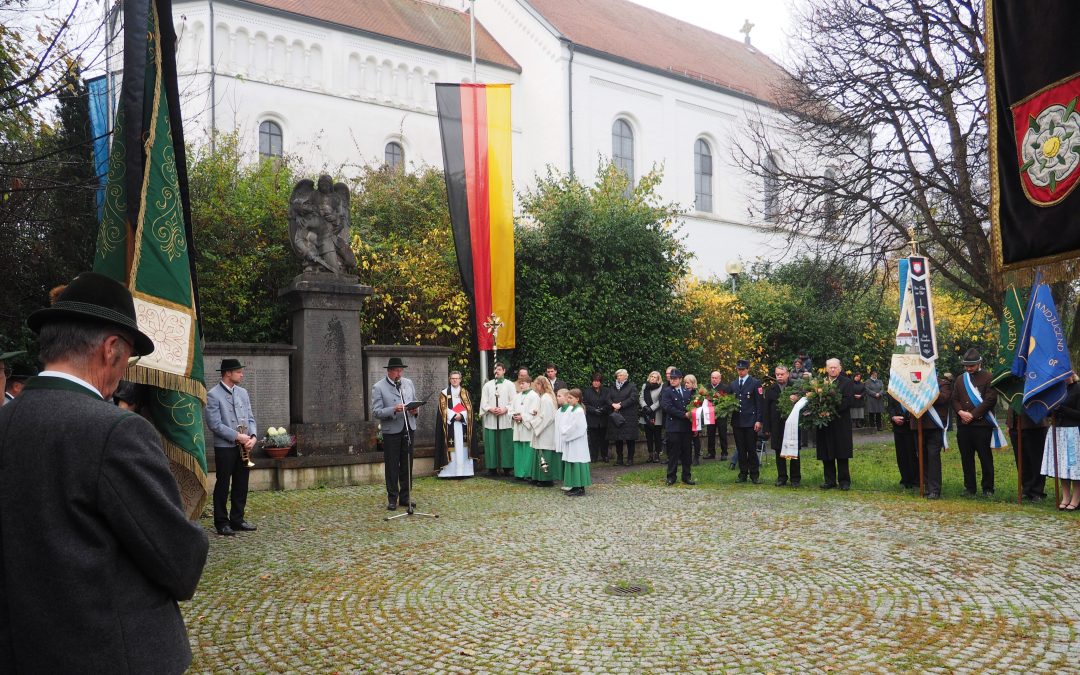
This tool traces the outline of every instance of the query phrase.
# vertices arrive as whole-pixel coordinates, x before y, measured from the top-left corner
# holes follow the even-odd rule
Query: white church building
[[[727,263],[782,256],[784,241],[767,232],[770,188],[738,170],[733,160],[737,140],[748,141],[747,120],[777,116],[773,87],[785,77],[784,69],[746,42],[733,40],[625,0],[476,0],[476,81],[512,84],[514,191],[528,189],[550,166],[592,183],[601,163],[612,159],[635,179],[655,166],[663,169],[660,197],[684,206],[686,244],[696,258],[690,267],[701,277],[724,276]],[[474,81],[471,62],[469,0],[176,0],[173,5],[185,130],[189,142],[205,143],[211,130],[239,133],[252,158],[293,154],[310,167],[338,167],[379,162],[408,167],[442,164],[433,83]]]

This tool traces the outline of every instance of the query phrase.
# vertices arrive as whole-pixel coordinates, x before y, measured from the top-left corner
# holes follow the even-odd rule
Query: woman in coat
[[[885,411],[885,404],[886,402],[884,397],[885,387],[884,383],[878,378],[878,374],[876,370],[871,370],[869,377],[864,384],[864,396],[866,412],[868,417],[868,426],[872,426],[878,431],[882,431],[882,416]]]
[[[638,392],[636,388],[628,379],[628,370],[620,369],[615,372],[615,382],[609,390],[609,404],[612,411],[608,416],[606,441],[615,445],[616,465],[634,465],[635,446],[638,436],[637,420]],[[627,454],[627,462],[624,463],[624,443]]]
[[[644,428],[644,432],[650,463],[656,463],[660,461],[659,457],[662,447],[663,414],[660,407],[660,395],[662,388],[661,374],[657,371],[652,371],[649,375],[646,383],[642,386],[639,398],[639,407],[641,423]]]
[[[856,373],[853,378],[853,389],[854,401],[851,407],[850,412],[851,419],[854,427],[861,428],[864,426],[865,412],[865,386],[863,382],[861,373]]]
[[[594,372],[591,379],[591,386],[583,391],[579,404],[583,407],[586,416],[588,445],[593,462],[600,460],[608,461],[608,447],[606,441],[608,418],[611,411],[609,399],[609,389],[602,385],[602,373]]]

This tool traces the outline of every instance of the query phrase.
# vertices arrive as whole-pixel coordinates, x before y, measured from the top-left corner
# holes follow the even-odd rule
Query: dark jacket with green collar
[[[177,602],[193,596],[206,559],[208,543],[204,529],[185,518],[176,484],[154,428],[142,417],[120,409],[76,383],[53,377],[31,378],[20,397],[0,409],[0,672],[182,673],[191,662],[191,650]]]

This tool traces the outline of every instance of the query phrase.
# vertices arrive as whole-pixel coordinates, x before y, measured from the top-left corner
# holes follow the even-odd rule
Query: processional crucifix
[[[501,328],[505,325],[495,313],[491,313],[483,325],[492,336],[494,360],[497,360],[497,338],[500,327]]]

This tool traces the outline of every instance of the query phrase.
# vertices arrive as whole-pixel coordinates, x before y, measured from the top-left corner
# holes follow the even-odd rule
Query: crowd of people
[[[569,390],[553,364],[547,364],[544,375],[533,378],[525,367],[507,377],[504,363],[495,365],[495,377],[484,385],[478,411],[483,426],[484,466],[490,476],[503,476],[545,487],[561,481],[572,495],[584,494],[589,463],[610,463],[620,466],[667,461],[666,483],[696,484],[691,469],[705,458],[728,462],[739,483],[761,483],[760,451],[775,454],[775,486],[802,486],[802,462],[810,451],[823,467],[822,489],[849,490],[852,484],[850,461],[854,455],[853,428],[892,432],[900,483],[906,489],[920,488],[927,499],[942,498],[941,453],[948,449],[948,430],[954,429],[964,477],[964,495],[995,494],[994,449],[1007,445],[995,414],[998,398],[976,348],[964,353],[962,375],[940,374],[938,396],[924,416],[914,417],[892,398],[876,369],[863,375],[844,371],[840,359],[827,360],[823,379],[834,384],[840,399],[833,419],[821,428],[797,428],[798,453],[782,453],[787,423],[783,398],[798,399],[791,386],[812,377],[811,361],[804,355],[788,364],[777,364],[765,382],[753,376],[745,359],[735,363],[736,378],[725,382],[720,371],[712,371],[706,382],[673,366],[649,373],[642,385],[633,384],[626,369],[618,369],[607,383],[602,372],[594,372],[587,387]],[[1010,411],[1005,422],[1020,471],[1023,496],[1031,502],[1046,498],[1046,476],[1062,479],[1061,510],[1080,509],[1080,387],[1070,385],[1068,399],[1061,405],[1051,427]],[[436,424],[440,439],[435,465],[441,477],[460,477],[464,473],[452,465],[468,461],[467,475],[472,475],[469,441],[473,409],[464,392],[467,405],[454,412],[461,375],[455,371],[442,400]],[[694,424],[687,406],[701,391],[736,396],[739,410]],[[572,441],[577,449],[571,462],[562,454]],[[571,466],[574,478],[563,478]],[[645,453],[636,452],[643,440]]]

